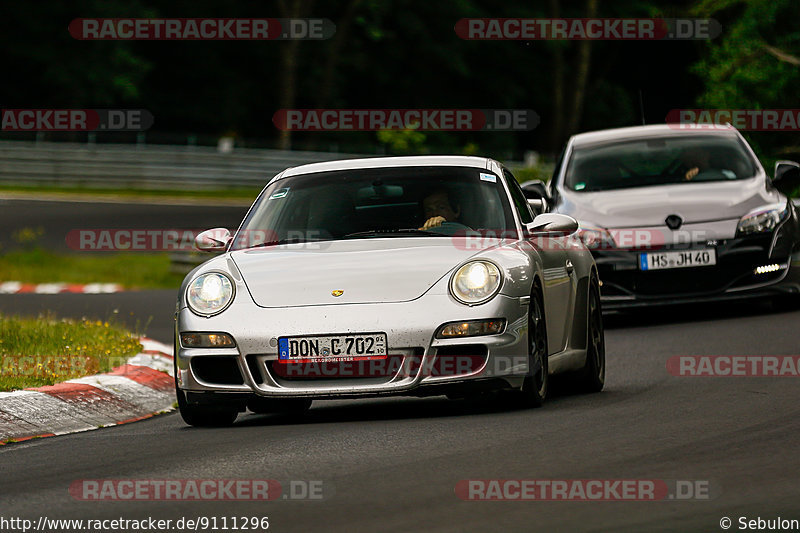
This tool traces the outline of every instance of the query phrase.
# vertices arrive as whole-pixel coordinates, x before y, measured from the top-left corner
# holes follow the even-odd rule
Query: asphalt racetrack
[[[678,377],[668,374],[666,360],[675,355],[798,355],[800,311],[777,311],[767,302],[745,302],[721,305],[695,305],[606,316],[607,378],[605,391],[594,395],[574,395],[557,382],[553,395],[542,409],[510,410],[490,401],[448,401],[445,397],[316,402],[305,418],[298,421],[275,415],[241,415],[233,427],[221,429],[191,429],[174,413],[131,424],[0,447],[2,517],[65,519],[193,519],[232,518],[267,517],[272,531],[721,531],[720,521],[727,516],[738,531],[739,519],[800,519],[800,456],[797,445],[800,423],[799,378],[784,377],[738,378]],[[709,497],[655,501],[463,501],[455,491],[460,481],[485,480],[680,480],[709,489]],[[51,309],[61,316],[106,318],[113,311],[129,325],[147,324],[147,335],[171,344],[175,290],[94,295],[0,295],[1,313],[34,314]],[[69,489],[85,480],[190,480],[277,480],[285,487],[276,501],[81,501]],[[303,488],[317,487],[322,499],[303,499]]]

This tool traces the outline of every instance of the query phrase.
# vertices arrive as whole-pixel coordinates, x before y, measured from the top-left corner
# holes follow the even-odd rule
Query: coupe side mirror
[[[520,185],[527,199],[549,200],[550,198],[546,185],[542,180],[529,180]]]
[[[800,185],[800,164],[793,161],[777,161],[775,168],[774,177],[772,181],[774,187],[787,196],[791,195]]]
[[[229,230],[225,228],[214,228],[202,232],[195,237],[195,246],[198,250],[208,252],[224,252],[232,238]]]
[[[547,200],[543,199],[545,198],[540,199],[536,199],[528,198],[527,202],[531,208],[534,214],[537,215],[541,214],[547,211],[548,207]]]
[[[578,221],[567,215],[556,213],[547,213],[539,215],[530,223],[525,226],[529,233],[547,234],[553,236],[567,236],[576,232],[579,226]]]

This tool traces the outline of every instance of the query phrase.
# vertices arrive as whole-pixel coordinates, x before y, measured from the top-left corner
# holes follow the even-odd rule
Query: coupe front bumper
[[[710,242],[699,242],[686,245],[668,247],[663,250],[599,250],[593,252],[602,284],[603,309],[610,309],[658,304],[670,304],[761,297],[789,293],[800,294],[800,247],[790,242],[782,242],[772,234],[741,237]],[[641,254],[653,251],[699,250],[713,248],[716,252],[716,265],[681,268],[672,268],[646,271],[641,269]],[[756,271],[761,266],[764,272]]]

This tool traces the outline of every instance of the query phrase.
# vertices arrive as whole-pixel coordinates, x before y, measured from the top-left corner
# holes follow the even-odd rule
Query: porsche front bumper
[[[390,395],[426,395],[467,390],[476,387],[500,388],[520,386],[528,367],[527,332],[528,299],[499,295],[485,304],[469,307],[455,303],[448,295],[428,294],[413,301],[397,303],[324,305],[283,308],[259,308],[245,294],[220,315],[208,318],[199,317],[185,307],[177,312],[175,358],[177,383],[189,402],[212,402],[229,398],[234,402],[253,395],[277,398],[339,398]],[[293,365],[287,373],[287,366],[278,360],[278,337],[342,333],[386,332],[391,361],[344,365]],[[440,326],[448,322],[497,318],[506,319],[505,329],[498,334],[446,339],[434,338]],[[236,348],[185,348],[179,342],[181,332],[222,332],[230,334],[236,342]]]

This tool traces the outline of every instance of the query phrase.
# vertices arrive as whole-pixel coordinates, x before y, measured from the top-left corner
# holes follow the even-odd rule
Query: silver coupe
[[[791,161],[778,161],[771,179],[740,132],[729,126],[690,127],[685,125],[665,124],[605,130],[578,134],[569,140],[548,186],[533,180],[522,185],[526,195],[551,211],[574,216],[581,225],[578,235],[594,253],[601,279],[604,309],[755,297],[768,298],[782,306],[796,307],[800,294],[800,209],[788,198],[800,188],[800,165]]]
[[[592,255],[578,239],[570,238],[579,225],[568,215],[547,213],[535,217],[515,177],[496,160],[461,155],[377,158],[316,163],[285,170],[269,181],[234,234],[220,227],[197,235],[197,248],[221,253],[189,273],[180,289],[176,315],[175,360],[177,398],[182,418],[190,425],[227,425],[242,411],[301,413],[315,400],[397,395],[465,397],[491,391],[519,406],[540,406],[547,395],[549,375],[566,373],[582,391],[601,391],[605,376],[605,352],[598,277]]]

